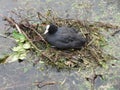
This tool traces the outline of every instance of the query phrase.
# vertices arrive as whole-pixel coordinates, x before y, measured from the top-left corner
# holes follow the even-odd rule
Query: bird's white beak
[[[49,30],[50,25],[47,25],[46,28],[45,32],[44,33],[44,34],[48,33],[48,28]]]
[[[44,34],[48,33],[48,29],[46,29],[44,33]]]

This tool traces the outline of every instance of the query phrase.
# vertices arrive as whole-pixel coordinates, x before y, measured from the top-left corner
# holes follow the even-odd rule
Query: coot
[[[60,27],[56,27],[58,26],[51,24],[46,26],[46,31],[44,32],[46,41],[53,46],[59,49],[81,49],[81,47],[85,45],[86,39],[82,37],[83,36],[79,34],[75,29],[64,26]]]

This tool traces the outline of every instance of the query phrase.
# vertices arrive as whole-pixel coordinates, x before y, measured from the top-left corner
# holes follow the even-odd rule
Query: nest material
[[[38,54],[43,61],[59,68],[63,68],[76,67],[84,66],[86,67],[99,65],[102,66],[101,63],[101,62],[105,62],[110,59],[109,55],[105,54],[102,50],[102,45],[103,47],[106,43],[106,42],[103,36],[100,32],[101,32],[101,28],[103,29],[104,27],[104,30],[108,28],[118,28],[117,26],[113,26],[108,24],[98,23],[91,23],[87,21],[74,20],[70,19],[66,19],[58,18],[51,14],[47,16],[45,16],[40,13],[38,13],[38,17],[39,23],[32,23],[28,20],[27,19],[23,20],[21,20],[18,22],[14,19],[12,18],[4,17],[4,21],[5,19],[9,24],[10,27],[15,28],[21,33],[23,33],[34,48],[33,48]],[[71,27],[73,27],[80,31],[83,35],[84,37],[88,39],[88,41],[85,47],[84,47],[80,50],[57,50],[51,47],[44,39],[43,33],[45,28],[45,25],[51,22],[59,26],[65,25]]]

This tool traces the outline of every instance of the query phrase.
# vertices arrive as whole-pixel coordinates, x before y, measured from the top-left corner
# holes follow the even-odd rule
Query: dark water
[[[93,73],[91,68],[91,70],[71,71],[73,72],[65,71],[58,72],[57,70],[50,68],[46,68],[42,71],[39,65],[35,67],[33,67],[31,63],[27,62],[20,63],[14,62],[14,63],[2,65],[1,63],[0,68],[0,90],[39,90],[33,83],[37,81],[41,81],[45,82],[47,81],[51,82],[53,81],[57,82],[57,83],[53,85],[48,85],[41,88],[40,90],[86,90],[90,90],[92,84],[85,79],[85,77],[92,77]],[[19,0],[0,0],[0,14],[7,16],[11,16],[10,11],[13,10],[22,9],[26,10],[30,9],[34,11],[35,12],[39,11],[43,13],[49,9],[54,10],[59,17],[68,18],[78,19],[83,20],[95,21],[108,22],[113,24],[118,25],[120,24],[120,9],[119,11],[120,5],[120,1],[118,0],[66,0],[23,0],[25,1]],[[119,59],[118,61],[113,61],[107,64],[106,68],[99,68],[99,67],[95,69],[97,74],[102,74],[104,77],[103,81],[102,79],[98,77],[95,82],[93,86],[94,86],[95,90],[120,90],[120,86],[119,88],[120,83],[120,79],[119,74],[120,76],[120,69],[119,71],[120,65],[120,52],[119,54],[120,48],[120,41],[119,43],[120,38],[120,34],[115,35],[115,37],[109,36],[112,31],[111,29],[110,32],[106,32],[104,33],[108,41],[109,45],[105,47],[105,52],[109,53]],[[10,39],[1,37],[5,32],[5,22],[3,22],[1,16],[0,18],[0,57],[2,57],[6,54],[11,52],[10,48],[14,45],[14,41]]]

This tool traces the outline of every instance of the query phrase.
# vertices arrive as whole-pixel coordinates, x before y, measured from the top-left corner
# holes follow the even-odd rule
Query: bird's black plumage
[[[52,24],[50,26],[49,24],[46,28],[47,31],[45,31],[44,35],[45,33],[45,38],[48,43],[55,47],[59,49],[81,49],[81,47],[85,45],[86,39],[82,37],[83,36],[79,34],[75,29],[64,26],[65,27],[58,27]]]

